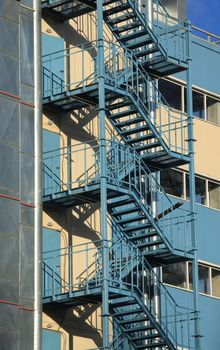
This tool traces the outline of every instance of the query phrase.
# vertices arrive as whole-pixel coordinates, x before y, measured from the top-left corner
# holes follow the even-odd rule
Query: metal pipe
[[[34,199],[35,209],[34,220],[35,218],[34,231],[34,289],[34,345],[33,350],[41,350],[42,346],[41,334],[42,322],[42,269],[42,109],[41,86],[41,13],[40,0],[34,0],[33,4],[34,8],[33,18],[34,22],[34,82],[35,86],[34,95],[34,103],[35,107],[34,112],[34,154],[35,158],[34,167],[34,178],[35,194]]]
[[[192,84],[191,61],[190,57],[191,51],[191,40],[192,42],[191,33],[191,26],[188,31],[188,67],[186,75],[187,75],[187,109],[189,121],[188,131],[189,147],[190,156],[189,173],[189,179],[190,201],[190,209],[193,215],[191,223],[192,240],[192,244],[194,249],[194,257],[192,269],[193,269],[193,297],[195,313],[194,321],[195,335],[195,350],[200,350],[201,348],[199,317],[199,291],[198,274],[198,270],[197,245],[196,227],[195,214],[195,180],[194,157],[194,140],[193,121],[192,98]]]
[[[101,203],[101,231],[103,244],[102,261],[103,280],[102,297],[102,321],[103,343],[103,349],[109,349],[109,265],[108,242],[107,215],[107,165],[106,142],[105,117],[105,81],[104,74],[105,76],[104,55],[104,39],[103,32],[104,34],[103,21],[103,0],[97,0],[97,27],[98,31],[97,35],[98,47],[98,62],[99,74],[98,78],[99,90],[99,120],[100,142],[100,159]]]

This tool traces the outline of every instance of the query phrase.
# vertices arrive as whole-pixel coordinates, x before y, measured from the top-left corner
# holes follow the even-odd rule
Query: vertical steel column
[[[190,204],[190,209],[193,215],[191,226],[192,238],[192,244],[194,248],[193,273],[193,294],[195,314],[194,322],[195,334],[195,350],[201,350],[201,340],[199,320],[199,296],[198,273],[197,246],[196,228],[195,213],[195,180],[194,157],[194,141],[193,120],[192,97],[192,87],[191,64],[191,57],[190,59],[191,51],[191,25],[189,22],[188,35],[188,53],[187,51],[188,59],[187,82],[187,110],[189,121],[188,131],[189,147],[190,154],[189,175]]]
[[[42,104],[41,91],[42,87],[41,70],[42,69],[41,62],[41,0],[34,0],[34,43],[34,96],[34,103],[35,107],[34,114],[34,154],[35,158],[34,167],[34,185],[35,189],[34,204],[35,204],[34,215],[35,222],[34,227],[34,277],[35,278],[34,287],[34,350],[41,350],[42,346],[41,336],[42,320],[42,267]]]
[[[104,31],[103,24],[103,0],[97,0],[97,26],[98,34],[97,32],[98,48],[98,66],[99,104],[99,119],[100,141],[100,166],[101,188],[101,231],[103,244],[102,263],[103,278],[102,301],[102,320],[103,342],[103,349],[109,349],[109,280],[109,266],[108,243],[107,216],[107,167],[106,144],[105,116],[105,83],[104,76],[105,72],[104,61],[104,39],[103,35]]]

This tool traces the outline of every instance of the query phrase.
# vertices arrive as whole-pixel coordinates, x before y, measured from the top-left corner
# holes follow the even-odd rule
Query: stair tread
[[[130,42],[126,42],[126,48],[131,50],[148,45],[152,43],[153,43],[153,39],[148,35],[144,35],[146,36],[141,36],[140,38],[131,40]]]
[[[141,349],[139,350],[144,349],[142,350],[146,349],[155,348],[160,348],[158,347],[168,345],[164,342],[156,342],[158,343],[145,344],[138,346],[136,346],[136,349]]]
[[[141,26],[140,22],[138,21],[134,21],[136,22],[133,22],[117,27],[113,29],[114,32],[121,33],[125,31],[133,29],[138,27]]]
[[[119,119],[123,117],[124,117],[137,113],[137,110],[135,109],[131,109],[115,114],[111,115],[111,119]]]
[[[153,139],[151,138],[155,138],[155,136],[152,132],[151,134],[142,135],[138,137],[132,138],[127,141],[130,144],[135,143],[143,141]]]
[[[141,146],[135,147],[136,151],[139,151],[137,152],[144,150],[152,149],[152,148],[161,146],[161,144],[158,140],[158,142],[154,142],[149,144],[145,144]]]
[[[127,106],[131,106],[132,104],[132,102],[130,101],[120,101],[122,102],[115,103],[108,106],[108,109],[111,110],[119,109]]]
[[[150,247],[156,245],[154,246],[159,245],[165,242],[162,241],[164,240],[157,240],[155,241],[146,242],[139,244],[136,245],[139,249],[144,248]]]
[[[109,206],[114,208],[116,207],[127,206],[127,205],[132,203],[135,201],[131,198],[130,198],[126,200],[121,200],[113,202],[110,203]]]
[[[125,224],[133,222],[138,221],[145,219],[145,216],[138,215],[138,216],[131,217],[124,219],[119,220],[118,223],[121,224]]]
[[[116,211],[111,214],[114,216],[118,216],[125,215],[127,214],[136,212],[140,210],[140,208],[136,207],[131,207],[133,208],[128,208],[121,210]]]
[[[125,4],[127,3],[123,4],[120,6],[116,6],[110,9],[106,10],[104,10],[104,16],[110,16],[119,12],[122,12],[124,10],[128,10],[130,8],[129,4]]]
[[[143,313],[143,309],[139,308],[135,308],[134,310],[128,310],[117,312],[112,315],[112,316],[116,317],[114,316],[124,316],[131,315],[139,313]]]
[[[157,236],[157,233],[155,232],[151,232],[153,233],[145,233],[141,235],[137,236],[129,237],[129,240],[134,241],[138,240],[152,237]]]
[[[125,121],[121,122],[115,122],[115,125],[119,128],[128,126],[142,122],[143,122],[143,119],[139,117],[134,118],[130,119],[129,119]]]
[[[109,19],[105,21],[109,24],[113,24],[112,25],[120,23],[136,17],[136,14],[133,12],[129,13],[127,13],[117,17],[118,18]]]
[[[147,125],[143,125],[145,126],[139,126],[141,127],[134,128],[127,130],[122,131],[121,133],[124,135],[129,135],[138,133],[142,131],[148,130],[148,129]]]
[[[145,50],[140,50],[142,51],[138,52],[135,54],[137,58],[140,58],[144,56],[148,56],[148,55],[157,51],[158,51],[158,47],[156,46],[154,46]]]
[[[144,35],[146,35],[146,31],[145,29],[141,29],[143,30],[135,31],[133,33],[125,35],[121,37],[120,36],[120,41],[124,41],[122,42],[126,43],[126,41],[141,37]]]
[[[144,322],[148,321],[148,320],[147,316],[144,317],[132,319],[130,319],[119,321],[117,321],[121,324],[128,324],[135,323]]]
[[[125,232],[139,231],[144,229],[149,228],[152,226],[150,223],[145,223],[147,224],[140,224],[136,226],[123,228],[122,231]]]
[[[157,333],[153,333],[153,334],[148,335],[146,334],[141,335],[143,336],[132,337],[128,338],[132,341],[137,341],[151,339],[159,338],[161,336]]]
[[[131,333],[141,331],[143,331],[152,330],[156,328],[152,325],[142,325],[144,326],[133,327],[128,329],[124,329],[124,331],[128,332],[126,333]]]

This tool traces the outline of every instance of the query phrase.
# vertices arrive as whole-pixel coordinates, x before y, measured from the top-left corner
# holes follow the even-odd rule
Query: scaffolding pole
[[[107,214],[107,168],[106,141],[105,118],[105,83],[104,76],[105,72],[104,61],[104,39],[103,35],[104,31],[103,24],[103,0],[97,0],[97,29],[98,51],[98,67],[99,77],[98,81],[99,89],[99,121],[100,143],[100,154],[101,200],[100,207],[101,205],[101,230],[103,246],[102,255],[102,268],[103,276],[102,299],[102,320],[103,342],[103,349],[108,350],[109,348],[109,267],[108,244]]]

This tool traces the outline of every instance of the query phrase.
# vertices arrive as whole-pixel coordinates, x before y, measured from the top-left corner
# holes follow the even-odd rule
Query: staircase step
[[[144,223],[146,224],[140,224],[136,226],[128,227],[122,229],[123,232],[128,232],[139,231],[150,228],[153,226],[149,223]]]
[[[140,58],[144,56],[148,56],[150,54],[154,53],[158,51],[158,47],[156,46],[152,46],[152,47],[145,50],[141,50],[141,51],[136,53],[135,56],[138,58]]]
[[[153,333],[149,335],[145,334],[144,334],[141,336],[134,337],[128,338],[132,341],[138,341],[152,339],[158,338],[161,336],[157,333]]]
[[[112,111],[113,110],[123,108],[129,106],[133,105],[132,104],[132,102],[130,101],[120,101],[122,102],[115,103],[108,106],[108,109]]]
[[[106,23],[110,25],[112,25],[120,23],[136,17],[136,14],[133,12],[129,12],[131,13],[126,13],[122,15],[117,17],[118,18],[108,19],[107,18]]]
[[[130,333],[142,331],[146,331],[155,329],[154,326],[150,325],[144,325],[142,326],[134,327],[124,330],[125,331],[128,333]]]
[[[130,242],[131,241],[135,241],[148,238],[152,237],[157,236],[157,233],[156,232],[153,232],[149,233],[145,233],[141,235],[129,237]]]
[[[128,10],[130,8],[129,4],[125,4],[127,3],[123,4],[120,6],[116,6],[110,9],[104,11],[104,16],[108,16],[107,17],[112,15],[115,14],[116,14],[125,10]]]
[[[130,299],[125,297],[121,300],[121,299],[118,301],[111,302],[111,306],[115,308],[126,306],[134,305],[137,304],[136,300],[133,299],[133,300]]]
[[[163,240],[157,240],[155,241],[145,242],[140,244],[136,244],[136,247],[140,248],[138,249],[146,248],[159,245],[164,243]]]
[[[144,322],[148,321],[147,316],[144,317],[132,319],[130,319],[119,321],[118,322],[122,325],[135,323],[135,324],[140,322]]]
[[[144,216],[139,215],[137,216],[131,217],[124,219],[118,220],[118,224],[123,225],[121,224],[126,224],[139,221],[142,220],[146,219],[145,218]]]
[[[139,38],[126,43],[126,48],[130,50],[134,50],[134,49],[148,45],[152,43],[153,43],[153,42],[152,38],[148,35],[144,35],[146,36],[142,36]]]
[[[110,206],[110,207],[117,208],[115,207],[127,206],[127,205],[132,203],[135,201],[131,198],[126,199],[122,200],[120,198],[119,200],[112,202],[114,201],[111,201]]]
[[[144,29],[141,30],[132,32],[133,33],[125,35],[119,39],[121,40],[119,41],[124,41],[122,42],[126,44],[127,41],[130,40],[137,38],[143,37],[144,34],[146,37],[146,30]]]
[[[133,208],[128,208],[121,210],[116,211],[112,213],[111,214],[111,215],[116,216],[121,216],[132,213],[139,211],[140,211],[140,208],[138,207],[131,207]]]
[[[139,117],[134,118],[130,119],[129,119],[125,121],[121,122],[116,122],[115,125],[120,128],[120,127],[124,127],[128,126],[142,122],[143,122],[143,119]]]
[[[164,342],[158,342],[156,343],[149,344],[145,344],[138,346],[134,347],[137,349],[141,349],[139,350],[143,349],[141,350],[155,348],[159,348],[163,346],[168,345]]]
[[[128,109],[128,110],[118,113],[111,115],[111,119],[116,120],[114,119],[119,119],[127,116],[132,115],[137,113],[137,110],[135,109]]]
[[[149,140],[156,137],[155,136],[152,132],[151,134],[142,135],[138,137],[132,138],[127,141],[130,145],[131,144],[143,141]]]
[[[136,22],[132,22],[128,24],[123,25],[119,27],[114,28],[113,31],[114,32],[116,32],[120,34],[121,33],[125,31],[131,30],[141,26],[141,25],[139,21],[134,21]]]
[[[145,144],[141,146],[135,147],[135,150],[139,152],[139,151],[146,150],[147,150],[161,146],[160,142],[156,141],[158,142],[154,142],[149,144]]]
[[[134,128],[127,130],[121,132],[122,135],[129,135],[138,133],[144,131],[148,130],[148,129],[147,125],[143,125],[145,126],[140,126],[136,128]]]
[[[117,312],[112,315],[114,317],[121,316],[125,316],[141,313],[143,313],[143,309],[141,308],[136,308],[132,310],[130,309],[123,311]]]

